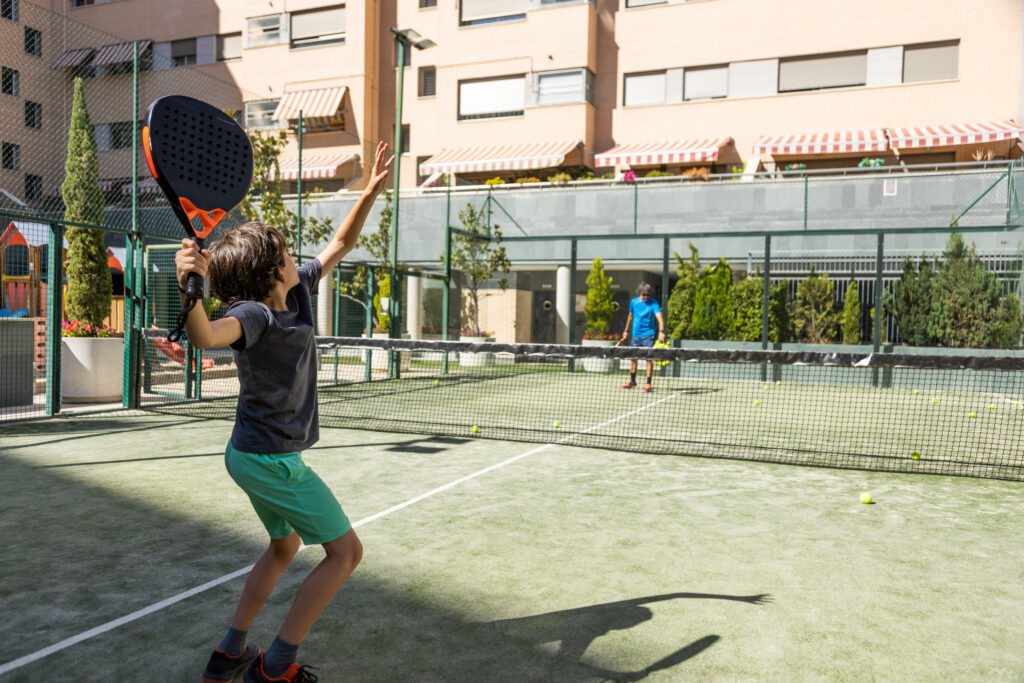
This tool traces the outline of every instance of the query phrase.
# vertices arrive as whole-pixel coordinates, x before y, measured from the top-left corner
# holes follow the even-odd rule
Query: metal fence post
[[[808,226],[808,217],[809,195],[809,179],[805,174],[804,178],[803,207],[803,229],[806,230]]]
[[[373,300],[374,278],[374,270],[372,266],[367,266],[366,299],[365,329],[364,334],[367,339],[372,338],[373,316]],[[364,380],[368,382],[372,379],[372,350],[368,348],[365,352],[365,359]]]
[[[575,343],[575,307],[576,291],[575,282],[576,276],[578,244],[577,239],[573,238],[571,242],[570,270],[569,285],[569,297],[570,301],[569,310],[568,330],[569,336],[568,340],[570,345]],[[568,371],[573,372],[575,368],[574,358],[570,358],[568,364]]]
[[[63,309],[63,226],[57,223],[50,223],[47,259],[48,287],[47,291],[46,370],[46,416],[58,415],[61,409],[61,356]]]
[[[876,266],[876,272],[874,292],[873,341],[873,353],[880,352],[881,329],[883,322],[882,299],[883,275],[884,243],[884,233],[880,232],[877,235]],[[874,367],[872,374],[873,387],[879,386],[878,377],[878,368]]]
[[[298,154],[297,201],[297,245],[296,250],[297,264],[302,265],[302,206],[303,202],[302,193],[302,163],[303,141],[303,113],[301,109],[299,111],[297,136]]]
[[[126,236],[125,292],[124,307],[124,350],[122,396],[122,407],[127,408],[137,408],[138,382],[139,345],[137,332],[139,328],[136,306],[139,284],[136,274],[136,262],[141,256],[138,252],[138,189],[139,117],[139,42],[133,41],[132,97],[131,220],[131,230]]]
[[[661,298],[661,305],[663,318],[667,321],[667,314],[669,290],[669,267],[670,239],[666,237],[663,241],[662,275]]]
[[[445,228],[444,263],[445,275],[443,282],[444,288],[442,295],[442,321],[441,340],[448,341],[449,334],[449,323],[452,267],[451,262],[451,236],[450,213],[450,186],[448,192],[448,210]],[[442,355],[441,374],[449,374],[449,354],[445,351]]]

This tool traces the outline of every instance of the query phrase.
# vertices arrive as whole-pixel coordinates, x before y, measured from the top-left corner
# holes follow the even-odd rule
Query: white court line
[[[37,651],[0,665],[0,675],[8,673],[28,664],[39,660],[64,649],[151,614],[248,573],[255,564],[251,564],[203,584],[73,636]],[[357,528],[470,480],[557,445],[561,445],[578,436],[601,428],[655,406],[665,401],[675,398],[674,394],[579,432],[568,435],[557,441],[543,445],[521,454],[477,471],[356,522],[352,526]]]

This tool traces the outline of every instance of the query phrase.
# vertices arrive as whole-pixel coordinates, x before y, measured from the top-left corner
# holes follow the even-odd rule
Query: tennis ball
[[[759,406],[760,404],[760,400],[755,400],[754,403],[755,406]]]
[[[777,380],[776,383],[776,385],[781,385],[781,380]]]
[[[439,386],[440,383],[439,380],[435,380],[434,382],[434,386]]]
[[[996,408],[997,407],[993,404],[990,404],[989,407],[990,410],[995,410]]]
[[[862,504],[872,504],[872,494],[865,492],[860,495],[860,500]]]
[[[917,395],[921,392],[920,391],[919,389],[915,389],[914,392],[915,395]]]
[[[555,422],[554,420],[553,427],[556,428],[560,428],[561,422],[556,420]]]
[[[767,392],[769,389],[769,387],[768,386],[764,386],[763,389],[763,391]]]
[[[471,432],[474,433],[478,433],[480,430],[478,426],[477,425],[473,425],[471,428]]]
[[[919,460],[920,458],[920,453],[918,452],[912,452],[910,455],[911,459],[915,460]]]
[[[976,417],[976,413],[975,412],[971,412],[969,416],[970,418],[974,418]]]
[[[934,398],[930,401],[934,404],[938,404],[936,403],[938,402],[936,398]]]

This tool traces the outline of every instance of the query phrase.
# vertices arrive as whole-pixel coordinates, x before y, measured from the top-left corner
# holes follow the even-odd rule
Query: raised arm
[[[395,156],[388,157],[389,146],[384,142],[380,142],[377,147],[374,164],[370,181],[346,218],[335,233],[331,240],[319,255],[318,259],[322,266],[322,274],[327,274],[354,248],[366,218],[377,196],[383,188]]]

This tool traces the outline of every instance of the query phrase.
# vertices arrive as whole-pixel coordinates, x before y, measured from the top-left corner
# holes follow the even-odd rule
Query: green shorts
[[[288,537],[294,530],[306,545],[321,544],[340,538],[351,529],[351,525],[333,493],[312,469],[305,464],[298,452],[279,454],[255,454],[236,450],[229,441],[225,454],[225,463],[229,474],[248,496],[256,512],[272,539]]]

